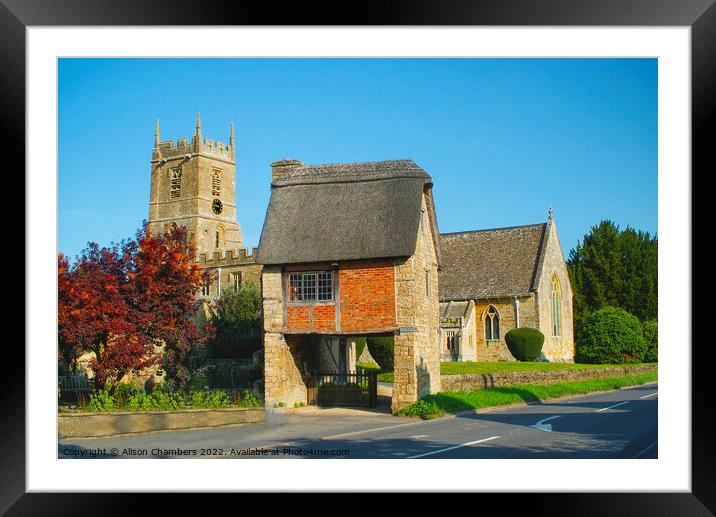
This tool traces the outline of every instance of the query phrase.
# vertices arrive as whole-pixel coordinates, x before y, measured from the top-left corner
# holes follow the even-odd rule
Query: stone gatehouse
[[[264,383],[266,404],[307,402],[307,381],[312,371],[331,366],[344,372],[349,365],[351,339],[357,336],[394,335],[394,382],[392,408],[396,410],[440,389],[438,296],[439,238],[432,194],[432,180],[427,173],[410,160],[307,166],[295,160],[282,160],[272,164],[271,196],[256,257],[263,266],[262,281],[264,316]]]

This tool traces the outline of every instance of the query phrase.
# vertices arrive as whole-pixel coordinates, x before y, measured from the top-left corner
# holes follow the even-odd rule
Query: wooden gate
[[[362,371],[345,373],[321,372],[312,374],[308,391],[309,404],[316,404],[324,406],[352,406],[375,407],[377,400],[377,372],[361,370]]]

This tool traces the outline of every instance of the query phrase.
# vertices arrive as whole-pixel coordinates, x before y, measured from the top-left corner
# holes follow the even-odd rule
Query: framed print
[[[709,218],[694,192],[708,194],[716,49],[716,9],[709,0],[655,6],[643,1],[587,3],[380,2],[344,20],[319,9],[294,6],[277,12],[245,2],[225,5],[156,2],[127,10],[105,2],[4,2],[0,5],[3,125],[14,162],[6,171],[24,193],[24,226],[12,221],[10,237],[27,245],[8,246],[3,260],[12,281],[25,271],[26,347],[7,346],[0,509],[14,515],[55,510],[78,513],[104,499],[116,514],[133,508],[122,492],[280,492],[284,491],[515,492],[541,503],[531,510],[568,515],[576,505],[596,513],[710,514],[716,508],[707,344],[694,347],[693,325],[706,310],[712,253],[693,236],[706,235]]]

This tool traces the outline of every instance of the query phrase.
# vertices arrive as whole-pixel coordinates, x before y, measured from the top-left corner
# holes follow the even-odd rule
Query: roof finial
[[[235,146],[234,129],[234,125],[232,121],[230,124],[230,129],[229,150],[228,148],[229,154],[229,158],[232,160],[236,159],[235,158]]]
[[[201,124],[200,111],[197,114],[197,119],[195,131],[193,139],[193,146],[196,153],[200,152],[202,144],[202,139]]]
[[[160,136],[159,119],[157,118],[156,120],[155,129],[154,148],[159,148]]]
[[[553,208],[551,207],[549,207],[548,212],[548,219],[551,220],[552,220],[554,215]]]

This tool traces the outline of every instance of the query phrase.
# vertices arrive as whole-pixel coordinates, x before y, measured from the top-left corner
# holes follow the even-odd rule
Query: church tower
[[[237,250],[243,248],[243,239],[237,219],[236,201],[235,146],[233,122],[230,127],[229,144],[204,138],[202,134],[200,114],[198,115],[195,129],[190,143],[186,137],[176,141],[160,141],[159,120],[156,124],[151,164],[151,178],[149,212],[149,228],[151,232],[160,232],[172,224],[186,228],[188,240],[196,246],[197,259],[202,253],[212,256],[216,251]]]

